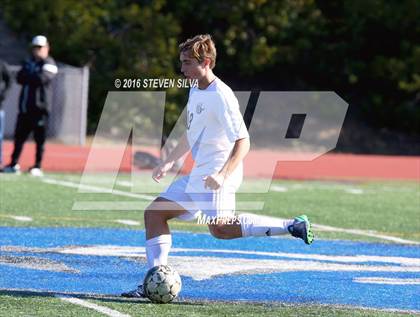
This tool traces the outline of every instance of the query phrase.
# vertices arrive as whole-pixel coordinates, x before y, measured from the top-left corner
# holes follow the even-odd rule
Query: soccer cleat
[[[20,165],[18,164],[14,164],[16,165],[9,165],[4,168],[3,172],[5,173],[16,174],[20,174]]]
[[[314,239],[314,235],[312,231],[311,224],[307,216],[306,215],[302,215],[295,218],[293,224],[288,227],[288,231],[290,232],[292,236],[299,238],[300,238],[308,245],[312,243]]]
[[[41,169],[37,167],[33,167],[29,169],[29,172],[32,176],[37,177],[42,177],[43,175],[43,173]]]
[[[139,285],[136,289],[131,291],[125,292],[121,294],[122,297],[131,298],[144,298],[146,297],[144,293],[143,286],[144,285]]]

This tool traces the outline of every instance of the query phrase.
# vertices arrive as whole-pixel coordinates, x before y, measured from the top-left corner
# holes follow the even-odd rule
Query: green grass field
[[[393,242],[381,238],[363,235],[364,232],[420,242],[420,185],[416,182],[343,182],[311,181],[276,181],[271,184],[281,190],[258,194],[248,193],[238,194],[237,201],[265,201],[264,210],[250,212],[284,218],[306,213],[314,223],[338,228],[362,230],[360,234],[338,231],[316,231],[316,239],[347,239],[367,241]],[[136,229],[143,229],[143,214],[141,210],[73,210],[73,203],[82,201],[123,202],[148,204],[146,199],[115,194],[79,193],[76,188],[80,180],[80,175],[70,174],[47,174],[43,180],[25,175],[0,175],[0,226],[57,227],[116,227]],[[165,305],[155,305],[144,302],[140,303],[116,298],[88,298],[87,301],[111,308],[132,316],[307,316],[397,316],[400,314],[389,312],[346,308],[331,306],[298,306],[275,304],[227,303],[215,302],[190,302]],[[0,291],[0,316],[104,316],[93,310],[68,303],[47,294],[27,293],[17,292],[13,293]],[[172,221],[171,229],[198,232],[207,232],[207,226],[184,222]],[[129,175],[119,175],[114,189],[124,193],[131,191],[127,186],[130,180]],[[140,176],[140,185],[149,190],[158,192],[158,187],[149,177]],[[91,177],[89,182],[92,186],[101,187],[110,178],[106,175]],[[247,183],[249,190],[261,188],[261,180]],[[116,221],[123,220],[137,221],[139,225],[126,225]],[[32,221],[18,221],[15,216],[31,217]],[[46,179],[65,183],[58,184],[46,183]]]
[[[381,317],[394,316],[392,317],[406,316],[409,314],[401,313],[339,307],[314,305],[292,305],[278,304],[244,303],[204,302],[191,302],[175,303],[163,305],[148,303],[150,302],[116,298],[86,298],[82,298],[90,303],[106,307],[130,316],[185,316],[192,317],[221,316],[225,317],[236,316],[240,317],[247,316],[292,316],[296,317],[307,316],[329,316],[346,317],[351,316],[357,317],[362,316]],[[2,295],[0,291],[0,316],[49,316],[71,317],[75,316],[82,317],[99,317],[105,315],[94,310],[67,303],[53,296],[49,296],[28,294]],[[4,315],[1,312],[8,312]]]
[[[273,181],[272,186],[281,186],[287,192],[249,193],[241,193],[237,196],[238,201],[265,201],[264,210],[251,212],[283,218],[292,217],[301,213],[306,213],[314,223],[348,229],[359,229],[411,240],[420,241],[420,184],[415,182],[334,182],[306,181],[302,182],[292,181]],[[143,227],[143,210],[72,210],[73,204],[78,201],[129,202],[137,202],[141,205],[147,205],[147,200],[110,194],[81,193],[75,188],[46,183],[41,180],[25,175],[0,175],[1,189],[1,206],[0,217],[3,226],[21,226],[122,227],[139,229]],[[371,241],[383,241],[375,238],[339,232],[317,231],[317,237],[323,239],[351,239]],[[176,230],[207,231],[207,226],[192,223],[172,221],[171,227]],[[80,181],[80,175],[64,174],[48,174],[47,178],[71,183],[77,186]],[[114,189],[129,192],[130,188],[117,184],[130,181],[130,175],[120,175]],[[150,191],[158,188],[149,177],[143,176],[141,184]],[[104,175],[92,178],[90,185],[103,188],[102,181],[108,177]],[[140,222],[140,226],[129,226],[115,222],[119,219],[128,219]],[[34,220],[30,222],[17,221],[9,216],[29,216]],[[259,180],[247,185],[247,191],[260,187]],[[146,194],[152,197],[157,194]]]

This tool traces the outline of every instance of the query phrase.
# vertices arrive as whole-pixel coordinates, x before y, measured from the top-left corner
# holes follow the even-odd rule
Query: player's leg
[[[213,220],[208,226],[210,234],[219,239],[233,239],[242,237],[241,227],[238,220],[235,217],[235,192],[237,188],[236,184],[230,184],[228,183],[217,191],[213,191],[210,193],[214,196],[210,200],[213,204],[211,205],[212,209],[203,211],[208,217]]]
[[[237,218],[223,219],[216,224],[209,226],[210,233],[214,236],[220,239],[230,239],[253,236],[254,237],[273,236],[289,234],[295,237],[300,238],[307,244],[311,244],[314,237],[310,222],[306,215],[299,216],[293,219],[280,219],[272,218],[251,214],[240,214]]]
[[[238,217],[241,228],[242,236],[245,237],[252,236],[256,237],[267,236],[273,236],[289,234],[295,237],[300,238],[307,244],[312,244],[314,237],[311,224],[307,216],[303,215],[296,217],[293,219],[280,219],[274,218],[251,214],[240,214]]]
[[[253,237],[272,236],[290,234],[295,237],[301,238],[307,244],[311,244],[313,240],[313,235],[310,222],[306,216],[300,216],[293,219],[279,219],[252,214],[241,214],[236,217],[234,216],[236,195],[234,190],[238,187],[233,184],[226,184],[228,185],[213,193],[214,196],[212,200],[216,202],[213,213],[210,210],[209,216],[217,216],[217,220],[215,224],[209,225],[209,230],[212,235],[221,239],[230,239],[253,236]]]
[[[221,239],[231,239],[252,236],[256,237],[281,235],[288,234],[289,232],[288,228],[293,225],[294,220],[284,220],[264,217],[262,216],[250,214],[242,214],[237,217],[233,217],[226,219],[220,219],[217,224],[209,225],[210,233],[214,236]]]
[[[208,225],[209,231],[213,237],[220,239],[234,239],[242,237],[241,227],[238,222],[237,224],[235,219],[236,218],[233,217],[229,218],[224,218],[219,220],[217,224],[212,224]]]
[[[5,116],[5,112],[0,107],[0,170],[3,166],[3,143],[4,129],[5,119],[4,121]]]
[[[185,191],[186,186],[188,183],[188,177],[181,177],[174,182],[163,192],[159,196],[145,211],[144,215],[146,231],[146,250],[147,260],[149,268],[158,265],[163,265],[167,264],[168,255],[171,245],[171,237],[168,224],[169,220],[183,215],[188,213],[187,208],[182,204],[187,202],[190,200]]]
[[[168,222],[171,219],[184,216],[187,212],[183,207],[171,199],[182,201],[184,201],[189,198],[183,192],[183,180],[181,179],[170,186],[167,191],[161,194],[167,197],[159,197],[152,202],[146,209],[144,214],[144,218],[146,230],[146,254],[148,269],[158,265],[166,265],[168,261],[168,256],[172,243]],[[143,285],[139,285],[136,289],[120,294],[124,297],[139,298],[144,297]]]
[[[180,216],[186,213],[186,210],[176,203],[170,200],[158,196],[146,209],[144,214],[144,218],[146,233],[146,252],[148,267],[149,269],[158,265],[167,265],[168,257],[172,242],[168,222],[169,220]]]
[[[16,172],[17,164],[23,148],[23,146],[29,135],[32,130],[32,126],[30,120],[28,120],[28,116],[25,114],[19,114],[17,120],[15,129],[14,142],[14,149],[11,157],[11,161],[9,165],[5,168],[5,172]]]
[[[43,174],[41,168],[42,160],[44,152],[44,147],[47,135],[48,119],[48,114],[41,114],[33,117],[34,134],[34,138],[36,145],[36,150],[35,163],[33,167],[28,171],[34,176],[42,176]]]

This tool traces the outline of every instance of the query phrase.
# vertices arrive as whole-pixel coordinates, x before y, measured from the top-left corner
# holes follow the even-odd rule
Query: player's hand
[[[165,177],[167,172],[170,171],[174,164],[174,162],[169,162],[171,163],[162,163],[157,166],[153,171],[152,176],[153,180],[154,180],[159,183],[161,178]]]
[[[204,185],[204,186],[207,190],[207,188],[214,190],[218,190],[223,184],[225,179],[224,175],[217,173],[215,174],[203,177]]]

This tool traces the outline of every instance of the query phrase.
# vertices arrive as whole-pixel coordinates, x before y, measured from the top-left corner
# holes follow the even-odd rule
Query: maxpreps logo
[[[251,152],[247,157],[252,157],[252,151],[269,148],[275,150],[277,155],[265,160],[263,164],[249,164],[246,157],[244,162],[244,176],[243,184],[239,190],[242,193],[268,193],[278,161],[311,161],[335,148],[337,143],[347,110],[348,104],[334,92],[328,91],[295,92],[261,91],[251,99],[251,91],[234,92],[242,114],[247,113],[247,127],[252,145]],[[103,184],[104,192],[112,192],[130,135],[133,145],[141,145],[147,140],[161,149],[161,144],[165,114],[166,91],[110,91],[107,97],[79,186],[78,193],[94,193],[89,185],[94,174],[102,169],[103,155],[102,146],[99,140],[111,140],[115,144],[112,165],[107,170],[113,173]],[[162,149],[162,153],[171,152],[170,145],[177,144],[181,136],[193,127],[194,117],[201,117],[200,124],[196,127],[204,133],[212,132],[211,120],[206,120],[203,116],[211,104],[195,99],[191,99],[170,131]],[[108,210],[111,205],[117,210],[126,210],[131,202],[121,201],[112,202],[99,200],[76,200],[72,210]],[[142,177],[137,177],[138,169],[132,169],[131,194],[155,194],[164,190],[166,183],[157,188],[147,184]],[[237,209],[246,211],[263,210],[264,201],[238,201]],[[258,188],[247,184],[248,180],[252,181],[251,175],[261,175],[265,173],[272,176],[259,179]],[[166,178],[167,183],[175,179],[186,157],[180,159],[179,168]],[[130,209],[137,210],[147,207],[147,202],[134,201]],[[198,156],[205,147],[196,146],[194,154]],[[210,91],[208,98],[217,98],[217,92]],[[152,196],[140,196],[150,200]],[[195,144],[194,140],[188,140]]]

